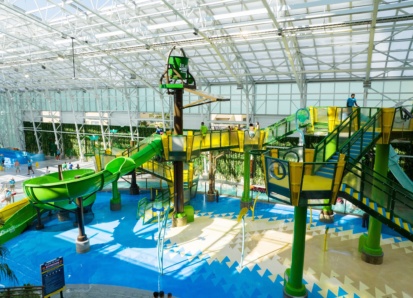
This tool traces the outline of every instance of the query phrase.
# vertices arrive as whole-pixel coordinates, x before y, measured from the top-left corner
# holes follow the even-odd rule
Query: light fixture
[[[196,35],[198,35],[198,31],[199,32],[197,28],[194,28],[193,34]]]
[[[42,70],[43,69],[46,69],[46,66],[45,65],[41,65]]]
[[[145,48],[146,50],[150,50],[150,45],[147,45],[146,43]]]
[[[240,83],[238,84],[237,85],[237,89],[239,90],[243,89],[243,85],[244,84]]]
[[[62,61],[64,60],[64,57],[62,55],[58,54],[57,60]]]
[[[130,79],[134,80],[135,78],[136,80],[136,74],[132,73],[130,73]]]

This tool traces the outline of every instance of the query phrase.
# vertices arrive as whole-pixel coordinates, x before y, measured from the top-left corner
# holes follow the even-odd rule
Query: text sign
[[[63,291],[64,287],[65,287],[64,270],[63,257],[60,257],[44,263],[41,265],[42,285],[44,290],[43,293],[43,297],[49,297],[55,294],[55,293]]]

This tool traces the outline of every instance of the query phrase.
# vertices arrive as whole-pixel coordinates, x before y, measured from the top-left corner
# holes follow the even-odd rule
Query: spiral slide
[[[162,150],[162,143],[160,139],[156,139],[149,144],[144,148],[130,157],[119,157],[108,163],[103,171],[95,172],[90,169],[83,169],[66,171],[62,172],[63,180],[59,180],[59,173],[54,173],[27,180],[23,184],[24,191],[29,197],[7,206],[0,211],[0,218],[3,220],[4,224],[0,231],[0,244],[5,242],[20,234],[36,217],[36,207],[43,209],[73,210],[78,207],[73,201],[79,197],[83,198],[83,206],[85,207],[93,204],[96,197],[96,192],[100,190],[106,185],[117,180],[122,176],[130,172],[155,156],[161,154]]]

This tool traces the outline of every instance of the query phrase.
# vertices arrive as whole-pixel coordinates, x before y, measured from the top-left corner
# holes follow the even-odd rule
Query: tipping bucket
[[[168,70],[168,74],[171,79],[179,79],[179,77],[173,70],[173,69],[177,71],[180,75],[182,79],[186,79],[187,78],[188,68],[188,64],[189,58],[185,57],[177,56],[170,56],[168,62],[170,66]]]

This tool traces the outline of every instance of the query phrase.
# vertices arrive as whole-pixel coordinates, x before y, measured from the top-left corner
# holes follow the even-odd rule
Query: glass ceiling
[[[0,6],[0,91],[79,88],[89,88],[158,87],[160,77],[164,71],[166,58],[172,47],[183,48],[190,61],[190,71],[197,81],[198,86],[207,86],[211,84],[247,84],[269,82],[296,82],[300,87],[311,81],[353,80],[368,81],[387,78],[394,79],[413,79],[413,0],[366,1],[313,0],[129,0],[2,0]]]

